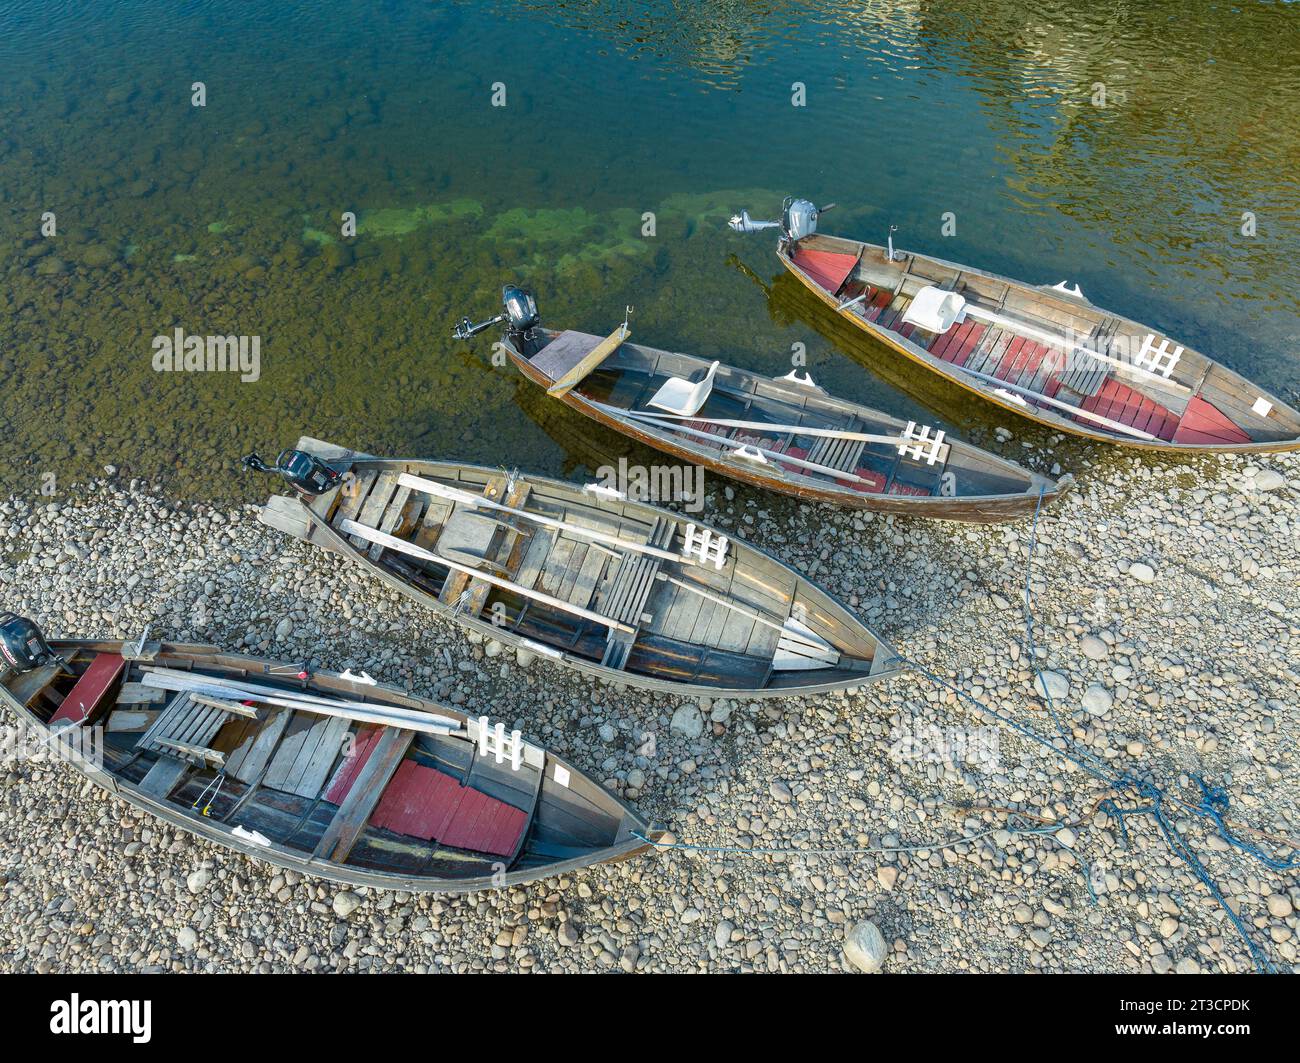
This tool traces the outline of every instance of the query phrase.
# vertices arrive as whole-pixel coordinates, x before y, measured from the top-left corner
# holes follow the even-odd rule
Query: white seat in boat
[[[705,404],[712,390],[714,378],[720,362],[714,360],[705,376],[699,382],[693,383],[681,378],[670,378],[649,401],[648,405],[683,416],[692,416]]]
[[[917,292],[903,316],[903,322],[912,323],[925,330],[937,333],[943,333],[962,316],[966,301],[960,294],[933,286],[927,286]]]

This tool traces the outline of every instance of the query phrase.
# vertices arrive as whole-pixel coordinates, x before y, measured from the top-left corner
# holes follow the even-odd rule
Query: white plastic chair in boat
[[[703,379],[693,384],[683,378],[670,378],[649,401],[648,405],[682,416],[693,416],[706,402],[711,392],[715,375],[721,362],[714,361]]]
[[[903,315],[903,322],[912,323],[925,330],[941,334],[961,319],[966,303],[964,297],[954,292],[934,286],[927,286],[918,291]]]

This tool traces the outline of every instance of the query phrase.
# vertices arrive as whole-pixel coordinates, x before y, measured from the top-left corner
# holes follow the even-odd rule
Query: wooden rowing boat
[[[640,854],[659,836],[639,813],[572,765],[503,727],[385,685],[224,652],[209,645],[90,640],[52,641],[58,660],[20,672],[7,670],[0,684],[0,698],[46,743],[105,789],[162,820],[254,859],[349,884],[415,891],[460,892],[514,885]]]
[[[344,484],[311,500],[273,495],[259,515],[271,527],[349,557],[419,603],[456,620],[482,636],[541,655],[613,682],[682,694],[755,697],[852,688],[901,671],[895,653],[847,609],[781,562],[698,521],[600,489],[474,466],[416,460],[377,459],[305,437],[297,445],[345,474]]]
[[[1081,436],[1145,449],[1183,451],[1274,452],[1300,449],[1300,412],[1205,355],[1179,344],[1154,328],[1114,315],[1091,304],[1076,287],[1030,285],[946,261],[871,244],[814,233],[778,242],[778,256],[787,269],[840,316],[905,356],[989,401],[1050,428]]]
[[[800,498],[879,512],[969,522],[1003,521],[1023,517],[1060,496],[1073,479],[1052,480],[935,429],[829,395],[802,372],[775,378],[695,357],[622,342],[593,366],[586,360],[605,340],[588,333],[537,328],[505,331],[502,348],[525,377],[586,416],[640,442],[731,478]],[[666,387],[682,392],[707,383],[707,394],[688,416],[652,404]],[[576,367],[582,375],[571,382]]]

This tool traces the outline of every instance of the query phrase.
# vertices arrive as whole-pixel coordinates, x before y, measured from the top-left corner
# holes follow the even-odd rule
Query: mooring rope
[[[1122,808],[1111,795],[1096,805],[1118,823],[1124,847],[1128,848],[1127,816],[1151,815],[1171,850],[1205,886],[1239,932],[1260,972],[1276,973],[1276,968],[1258,947],[1241,917],[1230,906],[1207,869],[1171,820],[1165,808],[1168,802],[1209,821],[1224,843],[1279,873],[1300,868],[1300,855],[1287,859],[1271,856],[1259,846],[1235,835],[1225,820],[1230,801],[1226,789],[1208,785],[1199,775],[1190,774],[1201,790],[1201,800],[1195,804],[1184,801],[1153,782],[1127,771],[1115,776],[1097,755],[1079,744],[1063,722],[1035,660],[1035,624],[1031,581],[1044,489],[1040,489],[1033,516],[1024,578],[1025,650],[1036,685],[1065,748],[1059,748],[1051,738],[1003,714],[907,656],[897,653],[887,664],[900,663],[971,704],[980,714],[985,714],[1064,759],[1105,785],[1115,795],[1126,793],[1145,803]],[[1089,866],[1073,848],[1054,837],[1068,822],[1034,827],[1013,825],[1009,819],[1008,825],[937,843],[889,847],[809,849],[787,848],[754,848],[655,842],[635,831],[634,836],[659,848],[710,853],[765,855],[865,855],[940,850],[983,839],[1004,830],[1016,835],[1035,835],[1051,839],[1078,859],[1084,873],[1084,881],[1094,904],[1098,902]]]

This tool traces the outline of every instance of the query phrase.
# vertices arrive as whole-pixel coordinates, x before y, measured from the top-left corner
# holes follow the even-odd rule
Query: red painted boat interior
[[[1208,445],[1246,443],[1251,442],[1251,437],[1211,403],[1198,397],[1192,397],[1172,437],[1174,442]]]
[[[801,249],[794,250],[793,261],[818,284],[833,294],[838,292],[854,269],[858,261],[858,256],[849,254]]]
[[[452,776],[409,759],[403,761],[390,781],[368,822],[375,827],[452,847],[501,856],[512,856],[528,824],[528,813],[461,783]],[[377,742],[380,728],[362,728],[351,753],[327,790],[326,800],[339,804],[347,795]]]
[[[48,722],[51,726],[64,722],[80,724],[93,713],[123,669],[125,662],[121,655],[110,653],[98,653]]]

